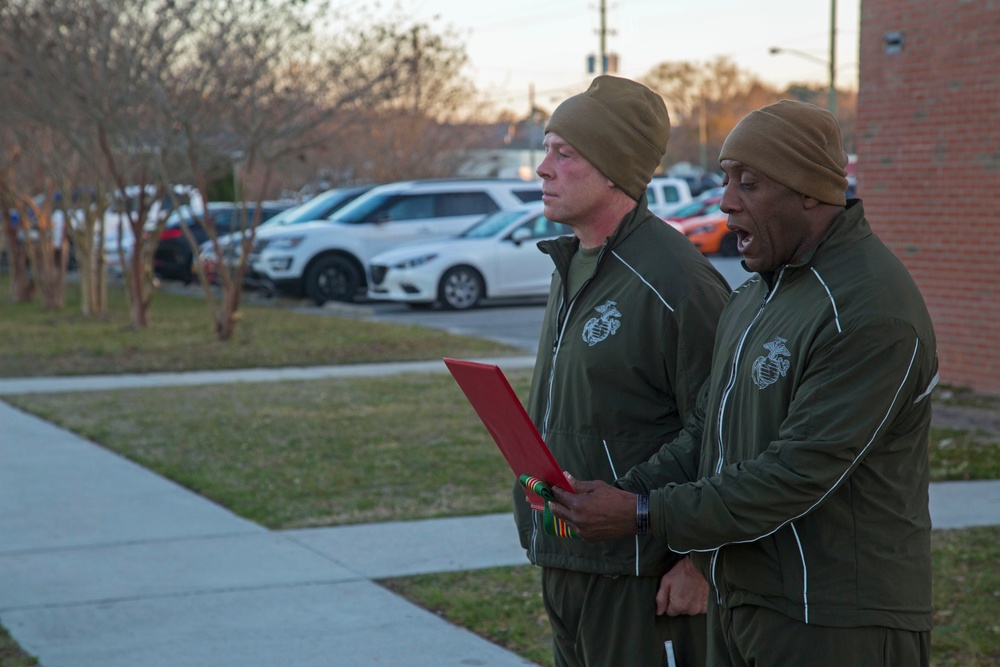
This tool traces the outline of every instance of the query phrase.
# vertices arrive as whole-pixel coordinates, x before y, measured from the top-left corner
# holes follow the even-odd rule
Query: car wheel
[[[350,302],[354,300],[361,283],[361,277],[359,271],[349,259],[339,256],[330,256],[318,260],[308,271],[305,281],[306,295],[319,306],[329,301],[339,301]]]
[[[445,308],[453,310],[464,310],[476,306],[485,294],[485,290],[483,278],[476,270],[466,266],[459,266],[449,269],[442,278],[439,287],[439,300]]]
[[[721,239],[719,249],[720,255],[728,257],[734,257],[739,255],[738,246],[738,239],[736,234],[728,233]]]

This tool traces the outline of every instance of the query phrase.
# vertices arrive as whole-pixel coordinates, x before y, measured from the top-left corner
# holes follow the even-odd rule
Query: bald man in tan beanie
[[[786,665],[892,667],[928,666],[931,619],[930,519],[928,505],[928,438],[931,392],[937,381],[936,339],[924,302],[907,270],[871,231],[860,200],[846,200],[846,160],[838,123],[829,112],[807,103],[785,100],[750,113],[730,133],[719,156],[726,183],[721,203],[747,269],[756,272],[729,300],[719,322],[711,373],[692,421],[650,461],[632,469],[614,484],[572,481],[576,494],[559,493],[549,509],[588,540],[621,539],[643,525],[677,552],[689,554],[710,581],[709,664],[738,667]]]
[[[609,482],[658,451],[662,443],[673,438],[692,415],[698,391],[708,375],[717,320],[730,291],[726,282],[691,243],[648,210],[646,187],[663,156],[669,136],[669,121],[663,100],[644,85],[622,78],[602,75],[583,92],[560,103],[545,127],[545,157],[536,172],[541,176],[545,216],[571,226],[574,236],[539,243],[539,248],[552,257],[555,269],[527,409],[560,465]],[[531,510],[520,487],[514,489],[515,514],[521,541],[531,562],[542,567],[543,596],[553,632],[554,663],[559,667],[655,665],[697,667],[705,665],[707,582],[688,559],[669,551],[665,541],[643,534],[595,545],[546,533],[543,511]]]

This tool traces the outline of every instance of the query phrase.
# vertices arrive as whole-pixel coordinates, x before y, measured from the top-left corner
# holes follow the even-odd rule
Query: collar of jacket
[[[597,264],[595,268],[595,274],[603,262],[607,252],[618,246],[643,223],[649,218],[660,219],[649,211],[647,196],[644,192],[636,207],[627,213],[612,233],[606,239],[602,247]],[[540,241],[536,245],[541,251],[551,256],[560,275],[564,282],[569,269],[570,261],[579,248],[579,240],[575,235]]]
[[[864,214],[862,199],[852,199],[847,202],[846,210],[835,220],[819,243],[804,255],[800,261],[794,264],[784,265],[771,272],[760,272],[761,277],[772,288],[775,275],[784,271],[784,281],[792,281],[805,270],[814,265],[818,258],[831,251],[835,251],[873,234]],[[745,262],[741,262],[745,268]]]

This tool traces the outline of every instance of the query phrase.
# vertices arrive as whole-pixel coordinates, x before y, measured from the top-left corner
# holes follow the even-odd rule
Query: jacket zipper
[[[717,418],[718,426],[718,460],[715,469],[715,475],[721,474],[725,460],[725,450],[723,434],[723,418],[727,401],[735,385],[740,358],[743,347],[751,329],[760,318],[765,308],[776,293],[781,283],[786,267],[782,267],[774,285],[765,296],[757,312],[739,339],[734,355],[729,379],[721,400]],[[713,587],[716,591],[717,603],[721,604],[721,595],[716,576],[716,570],[720,549],[716,549],[712,555],[710,567],[710,575]]]
[[[598,270],[607,246],[607,241],[598,258],[597,265],[593,274],[585,282],[568,303],[562,301],[556,311],[557,323],[557,335],[552,348],[552,360],[550,365],[546,405],[540,434],[544,442],[547,438],[547,430],[553,402],[554,376],[557,357],[577,299],[587,286],[592,281]],[[532,524],[531,554],[530,559],[533,564],[537,563],[537,544],[538,530],[537,511],[532,511]],[[558,323],[559,314],[565,303],[566,311],[562,318],[562,322]],[[560,272],[560,279],[563,283],[565,295],[566,276]]]
[[[726,403],[735,386],[739,363],[743,347],[751,329],[761,316],[765,308],[776,293],[780,286],[786,267],[782,268],[774,285],[765,297],[754,317],[748,325],[739,340],[733,359],[730,376],[722,396],[717,419],[718,425],[718,459],[714,474],[720,474],[724,466],[724,447],[723,425]]]

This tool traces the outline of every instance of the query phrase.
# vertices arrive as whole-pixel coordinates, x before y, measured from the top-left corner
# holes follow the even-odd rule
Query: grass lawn
[[[451,376],[444,372],[437,374],[410,374],[391,378],[327,380],[20,396],[5,400],[117,452],[269,528],[279,529],[508,511],[510,507],[511,475],[500,453]],[[516,390],[525,398],[531,373],[522,371],[507,374]]]
[[[37,660],[32,656],[24,652],[20,647],[10,636],[6,629],[0,626],[0,667],[32,667],[38,664]]]
[[[958,530],[936,531],[932,534],[934,627],[932,635],[932,667],[1000,667],[1000,570],[995,566],[1000,560],[1000,526]],[[380,583],[390,589],[460,625],[545,667],[552,667],[551,637],[540,593],[540,568],[529,566],[485,570],[477,572],[446,573],[385,580]]]
[[[275,306],[243,306],[234,339],[222,343],[214,337],[210,314],[203,299],[166,293],[156,294],[150,312],[150,328],[140,331],[130,329],[127,309],[122,289],[109,289],[109,314],[88,319],[79,313],[79,291],[74,284],[67,287],[67,307],[61,311],[45,311],[36,303],[11,304],[4,296],[9,293],[9,278],[0,277],[0,340],[5,341],[0,359],[0,377],[135,373],[263,367],[305,366],[433,359],[444,356],[469,357],[524,353],[510,346],[420,327],[299,313]]]

